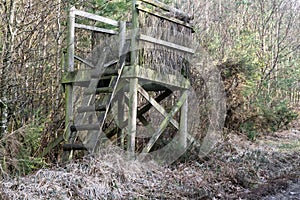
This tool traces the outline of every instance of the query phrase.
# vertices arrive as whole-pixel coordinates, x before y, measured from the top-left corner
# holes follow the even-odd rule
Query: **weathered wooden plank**
[[[89,82],[91,77],[91,71],[93,70],[74,70],[76,71],[68,72],[63,73],[61,83],[64,84],[68,84],[78,82]]]
[[[162,9],[170,12],[174,14],[176,18],[181,19],[179,20],[184,20],[189,21],[193,19],[193,16],[190,15],[186,13],[182,12],[182,11],[168,5],[158,1],[148,0],[138,0],[140,1],[151,5]]]
[[[118,32],[114,30],[102,28],[97,27],[93,26],[86,25],[82,24],[75,23],[75,28],[85,29],[88,30],[96,32],[106,33],[109,34],[114,35],[118,34]]]
[[[156,38],[141,34],[140,34],[138,38],[143,41],[144,41],[160,45],[175,49],[181,51],[193,54],[195,53],[195,50],[187,47],[184,47],[184,46],[169,42],[163,40],[157,39]]]
[[[144,126],[143,120],[145,123],[145,119],[143,118],[143,114],[150,110],[152,108],[152,104],[150,103],[147,104],[140,109],[137,110],[137,117],[143,124]],[[160,102],[163,100],[173,92],[170,90],[166,90],[166,91],[155,98],[154,100],[159,103]],[[124,102],[127,106],[129,104],[129,100],[127,96],[126,98],[126,95],[123,96],[124,100]],[[123,126],[120,126],[121,129],[125,128],[125,125],[128,124],[128,120],[126,120],[123,122]],[[145,124],[147,125],[149,124]]]
[[[124,21],[120,21],[119,24],[119,34],[120,32],[119,37],[119,58],[125,54],[126,53],[127,53],[124,47],[125,47],[126,37],[126,22]]]
[[[88,18],[89,19],[95,20],[101,22],[112,25],[117,27],[119,25],[118,21],[113,20],[105,17],[99,16],[94,14],[79,10],[75,9],[74,10],[74,14],[77,15]]]
[[[125,117],[125,110],[124,99],[124,95],[125,95],[123,90],[122,89],[116,94],[117,98],[117,103],[118,113],[117,117],[118,123],[117,138],[117,142],[120,146],[120,148],[124,150],[125,146],[125,130],[120,128],[121,127],[123,127],[123,125]]]
[[[95,68],[95,66],[91,63],[78,56],[74,55],[74,58],[79,61],[92,68]]]
[[[118,110],[118,127],[119,127],[117,130],[117,142],[120,146],[121,149],[125,150],[125,130],[122,128],[120,128],[124,126],[125,115],[124,94],[125,96],[124,88],[122,88],[120,89],[118,85],[115,89],[116,89],[116,93],[118,104],[117,102]],[[123,59],[124,59],[126,55],[125,54],[127,53],[125,48],[126,38],[126,22],[122,21],[120,21],[119,26],[119,33],[120,31],[119,38],[119,58],[124,57]],[[121,80],[119,83],[119,85],[121,81],[122,82]]]
[[[68,39],[67,58],[67,71],[69,72],[73,72],[74,70],[74,63],[75,39],[75,7],[71,7],[69,15],[68,32]],[[68,83],[65,87],[65,97],[66,101],[65,108],[65,126],[67,127],[69,123],[74,119],[72,119],[73,111],[73,85]],[[67,128],[66,131],[66,137],[69,137],[70,133],[70,132]]]
[[[146,66],[134,66],[136,67],[130,66],[126,66],[126,67],[123,72],[122,77],[123,78],[135,78],[135,77],[146,80],[147,81],[151,81],[154,83],[163,85],[167,87],[174,87],[188,89],[190,88],[190,83],[188,79],[181,75],[166,74],[162,74],[154,70],[153,70]]]
[[[163,93],[161,94],[156,97],[155,98],[154,100],[158,103],[165,99],[167,97],[172,94],[172,91],[168,89]],[[141,115],[142,115],[148,111],[152,108],[152,104],[150,102],[144,106],[140,109],[138,111],[138,116]]]
[[[180,119],[179,137],[179,142],[182,146],[184,148],[188,147],[187,146],[188,128],[188,121],[187,123],[188,117],[188,96],[184,101],[184,102],[181,108]]]
[[[114,59],[116,60],[112,60],[104,64],[104,68],[106,68],[118,63],[119,61],[119,59]]]
[[[154,108],[158,111],[165,117],[169,116],[168,115],[168,112],[154,99],[140,86],[138,88],[139,93],[143,95],[146,100],[151,103]],[[172,118],[171,117],[170,121],[174,126],[175,128],[179,129],[179,123],[175,120]]]
[[[171,17],[169,17],[161,13],[154,11],[150,10],[152,9],[147,8],[140,4],[137,4],[137,9],[139,9],[141,11],[148,13],[152,15],[169,21],[186,27],[192,29],[193,29],[192,25],[190,25],[190,24],[175,18]]]
[[[72,7],[70,10],[69,16],[68,33],[68,46],[67,50],[68,60],[68,66],[67,70],[70,71],[74,71],[74,60],[75,42],[75,9],[76,11],[75,7]]]
[[[138,101],[137,96],[138,78],[131,78],[129,82],[129,102],[128,107],[129,105],[128,132],[128,138],[127,151],[131,152],[130,153],[130,156],[133,157],[135,153],[135,147],[136,127],[137,109]],[[138,57],[138,53],[137,48],[138,44],[137,37],[138,25],[139,27],[138,20],[138,11],[135,6],[136,4],[136,0],[132,0],[132,25],[131,46],[131,60],[130,62],[132,66],[136,66]]]
[[[135,70],[130,66],[126,66],[123,71],[122,78],[122,79],[135,78],[140,78],[144,80],[145,81],[151,81],[153,85],[154,83],[165,87],[161,87],[161,89],[176,87],[179,88],[189,89],[190,85],[189,80],[184,77],[181,75],[164,74],[164,75],[154,70],[150,69],[146,67],[136,66]],[[83,70],[76,70],[73,72],[67,72],[63,73],[62,80],[62,84],[89,82],[91,79],[91,74],[95,74],[93,70],[87,69]],[[110,76],[106,75],[102,75],[104,76],[99,78],[102,79],[107,79],[111,78],[111,73],[107,73],[105,74],[110,74]],[[145,90],[154,90],[154,86],[149,88],[146,82],[145,86]],[[115,71],[109,71],[111,72],[118,73]]]
[[[187,91],[184,91],[182,95],[179,99],[177,103],[174,105],[172,109],[165,118],[162,122],[157,131],[150,139],[146,146],[144,148],[142,152],[143,153],[148,153],[151,149],[160,136],[166,128],[168,124],[173,117],[178,111],[181,107],[187,97]]]

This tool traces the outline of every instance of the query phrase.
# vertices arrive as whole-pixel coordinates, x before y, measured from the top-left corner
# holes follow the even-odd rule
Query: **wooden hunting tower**
[[[189,139],[188,132],[188,92],[190,88],[188,77],[189,66],[188,59],[195,53],[191,46],[193,29],[190,23],[192,19],[191,16],[156,0],[133,0],[131,22],[118,21],[71,8],[70,13],[68,46],[66,64],[66,71],[62,81],[65,89],[66,107],[66,131],[64,135],[66,142],[63,147],[65,152],[73,152],[73,150],[87,150],[91,152],[97,151],[101,146],[111,143],[117,144],[133,154],[150,152],[165,132],[178,132],[178,144],[185,148]],[[153,117],[150,110],[155,110],[162,118],[156,126],[152,126]],[[145,132],[144,126],[150,131],[150,135],[141,139],[137,137],[138,132]],[[91,50],[85,53],[83,48]],[[167,133],[169,138],[173,134]]]

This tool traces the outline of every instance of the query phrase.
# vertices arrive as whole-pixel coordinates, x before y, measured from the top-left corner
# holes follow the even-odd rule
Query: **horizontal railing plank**
[[[117,34],[118,34],[118,32],[113,30],[101,28],[93,26],[86,25],[75,23],[75,27],[78,28],[89,30],[97,32],[100,32],[114,35]]]
[[[189,53],[193,54],[194,53],[196,52],[193,49],[186,47],[173,43],[151,37],[146,35],[140,34],[139,37],[140,40],[148,42],[157,44],[171,48],[175,49]]]
[[[188,23],[178,19],[171,17],[169,17],[158,12],[153,11],[148,8],[147,8],[140,4],[137,4],[137,9],[144,12],[148,13],[152,15],[169,21],[175,23],[179,24],[188,28],[193,29],[192,25]]]
[[[73,11],[75,15],[76,15],[88,18],[94,20],[102,22],[108,24],[118,27],[119,24],[118,21],[110,19],[105,17],[99,16],[94,14],[79,10],[75,9]]]
[[[168,5],[158,1],[150,0],[139,0],[138,2],[140,1],[151,5],[162,9],[170,12],[174,14],[175,14],[176,18],[180,19],[181,20],[185,20],[189,21],[193,19],[193,16],[190,15]]]

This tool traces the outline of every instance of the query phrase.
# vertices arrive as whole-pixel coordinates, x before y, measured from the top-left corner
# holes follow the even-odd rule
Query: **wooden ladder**
[[[105,63],[107,53],[105,48],[104,48],[101,56],[98,61],[97,66],[104,66],[101,68],[92,70],[90,80],[88,86],[83,93],[81,106],[75,110],[77,119],[74,123],[70,125],[70,134],[68,139],[68,143],[63,145],[63,150],[70,153],[69,157],[72,157],[73,150],[87,150],[91,152],[95,152],[96,148],[101,144],[101,139],[106,138],[103,131],[107,116],[111,106],[113,99],[116,95],[118,86],[126,60],[126,53],[129,47],[129,43],[126,43],[125,30],[125,26],[120,34],[119,55],[118,60],[112,61]],[[82,144],[74,143],[80,131],[87,131],[88,136],[90,141],[86,144]],[[101,94],[100,100],[96,101],[96,95],[98,95]]]

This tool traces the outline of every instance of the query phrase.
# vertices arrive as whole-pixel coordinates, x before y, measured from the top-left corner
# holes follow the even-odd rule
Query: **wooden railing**
[[[124,37],[125,28],[125,22],[120,22],[115,20],[100,16],[90,13],[84,11],[78,10],[74,7],[72,7],[69,14],[68,35],[67,63],[66,71],[70,73],[75,72],[74,61],[76,60],[82,63],[90,68],[95,68],[92,63],[82,58],[75,54],[75,44],[76,46],[75,37],[75,33],[76,29],[83,29],[95,32],[112,35],[116,35],[122,32],[120,36]],[[73,87],[72,83],[70,83],[65,85],[66,110],[66,114],[65,119],[66,123],[66,127],[68,127],[68,124],[72,123],[73,119]],[[91,20],[112,26],[115,29],[110,29],[101,27],[93,26],[77,22],[78,16]],[[114,64],[118,63],[118,60],[114,60],[103,66]],[[67,129],[65,134],[67,138],[70,134],[70,130]],[[121,47],[124,42],[120,42],[120,50],[122,49]]]
[[[136,4],[136,8],[139,10],[150,14],[164,19],[167,20],[171,21],[171,22],[179,24],[189,28],[192,28],[192,24],[190,22],[193,18],[192,16],[185,13],[177,9],[165,4],[158,1],[148,0],[138,0]],[[150,9],[146,6],[149,5],[150,5],[161,10],[161,12],[158,12],[154,10],[156,9]]]

